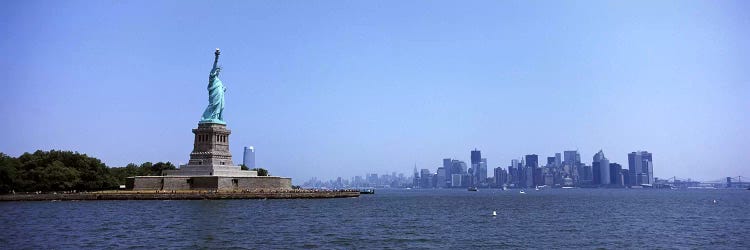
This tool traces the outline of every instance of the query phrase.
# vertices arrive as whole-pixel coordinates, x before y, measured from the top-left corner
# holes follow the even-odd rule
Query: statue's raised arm
[[[215,58],[212,69],[216,69],[217,67],[218,60],[219,58],[220,52],[219,48],[216,48],[215,53]]]
[[[221,69],[218,65],[218,59],[221,51],[217,48],[215,52],[215,59],[209,77],[209,81],[207,89],[209,93],[209,103],[205,110],[199,123],[209,123],[226,124],[223,119],[224,99],[224,92],[227,91],[219,77]]]

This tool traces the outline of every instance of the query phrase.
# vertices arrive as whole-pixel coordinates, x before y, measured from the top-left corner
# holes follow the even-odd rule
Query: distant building
[[[487,162],[486,158],[481,158],[481,159],[475,171],[475,175],[478,182],[476,183],[479,185],[484,185],[488,183],[486,183],[487,175]]]
[[[443,168],[445,172],[444,177],[444,179],[442,179],[442,186],[445,187],[451,187],[452,180],[451,180],[453,172],[452,173],[453,166],[452,159],[450,158],[446,158],[444,159],[443,160]]]
[[[555,166],[555,162],[556,158],[554,157],[547,157],[547,161],[546,166],[549,167],[553,167]]]
[[[610,184],[620,186],[624,186],[624,182],[622,174],[622,167],[620,164],[614,163],[610,163],[609,166],[609,172]]]
[[[249,146],[251,147],[244,147],[243,160],[243,165],[250,169],[256,168],[255,159],[255,151],[253,146]]]
[[[525,162],[526,166],[533,167],[535,168],[538,167],[538,155],[534,154],[530,154],[532,155],[526,155],[525,158]]]
[[[435,187],[438,188],[447,187],[446,184],[447,177],[446,172],[444,167],[439,167],[437,170]]]
[[[575,166],[579,163],[581,162],[580,159],[580,155],[577,150],[575,151],[564,151],[564,159],[563,164],[565,164],[571,166]]]
[[[421,169],[420,172],[420,176],[419,187],[424,188],[430,188],[433,186],[432,183],[433,178],[432,174],[429,169]]]
[[[504,169],[502,167],[498,167],[494,169],[494,174],[495,184],[497,187],[501,187],[507,183],[508,177],[508,172]]]
[[[594,155],[592,163],[593,176],[593,185],[610,185],[610,164],[608,159],[604,155],[602,150]]]
[[[654,179],[653,175],[653,171],[652,154],[646,151],[639,151],[635,152],[628,153],[628,166],[630,181],[629,186],[635,186],[645,184],[653,184]]]
[[[460,174],[452,174],[451,177],[451,187],[461,187],[462,185],[461,181],[462,177],[462,175]]]
[[[421,181],[420,174],[417,170],[416,165],[415,163],[413,174],[413,184],[412,182],[413,187],[420,187]]]
[[[475,149],[471,151],[471,157],[470,162],[472,165],[477,164],[479,164],[482,158],[481,157],[481,151],[480,151],[475,148]]]
[[[532,187],[542,185],[541,169],[539,169],[538,159],[538,155],[534,154],[524,156],[525,162],[525,166],[526,180],[525,187]]]

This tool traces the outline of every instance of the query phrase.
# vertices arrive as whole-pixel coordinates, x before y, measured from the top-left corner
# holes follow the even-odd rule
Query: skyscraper
[[[494,173],[495,185],[498,187],[502,187],[507,183],[508,177],[508,172],[504,169],[502,167],[498,167],[494,169]]]
[[[621,186],[624,185],[623,178],[622,173],[621,175],[622,170],[622,166],[619,164],[615,163],[611,163],[609,164],[610,184],[615,185]]]
[[[570,166],[576,166],[578,162],[579,164],[580,162],[580,155],[576,150],[572,151],[564,151],[564,156],[563,163]]]
[[[486,158],[481,158],[476,170],[475,171],[475,175],[478,182],[476,182],[480,185],[486,184],[487,176],[487,162]]]
[[[243,159],[243,163],[247,168],[251,169],[256,168],[255,159],[255,151],[253,146],[249,146],[251,147],[244,147]]]
[[[653,173],[652,154],[646,151],[638,151],[636,152],[632,152],[628,154],[628,168],[630,177],[629,180],[629,185],[634,186],[645,184],[653,184]]]
[[[480,151],[475,148],[475,149],[471,151],[471,162],[470,162],[472,165],[477,164],[479,164],[482,158],[481,157],[481,151]]]
[[[601,184],[602,185],[610,185],[610,170],[609,161],[604,155],[602,150],[594,155],[592,164],[593,174],[594,172],[593,180],[593,184],[597,185]]]
[[[547,157],[547,162],[546,166],[549,167],[554,167],[555,165],[555,157]]]
[[[538,164],[538,155],[534,154],[524,156],[525,162],[525,166],[526,180],[525,187],[532,187],[540,185],[543,185],[542,182],[541,170]]]
[[[538,155],[534,154],[530,154],[532,155],[526,155],[525,158],[525,162],[526,166],[534,167],[534,168],[538,167]]]
[[[422,188],[430,188],[432,187],[432,183],[433,176],[429,169],[421,169],[420,172],[420,185],[418,185]]]

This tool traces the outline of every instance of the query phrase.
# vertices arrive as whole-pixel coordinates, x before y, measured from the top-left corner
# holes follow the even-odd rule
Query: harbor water
[[[3,249],[158,248],[237,248],[260,249],[297,248],[453,248],[464,249],[533,248],[584,248],[685,248],[750,249],[750,191],[743,190],[559,189],[526,190],[525,195],[516,190],[480,189],[477,193],[463,189],[437,190],[400,190],[378,189],[374,195],[363,195],[358,198],[275,200],[119,201],[0,202],[0,245]]]

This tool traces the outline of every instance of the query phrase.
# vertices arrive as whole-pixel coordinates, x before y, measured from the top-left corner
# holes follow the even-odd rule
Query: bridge
[[[667,179],[660,179],[655,182],[655,187],[660,188],[721,188],[742,189],[746,189],[750,187],[750,183],[747,178],[742,176],[728,177],[721,179],[705,181],[700,181],[688,179],[681,179],[675,176]],[[743,177],[746,181],[742,181]]]

